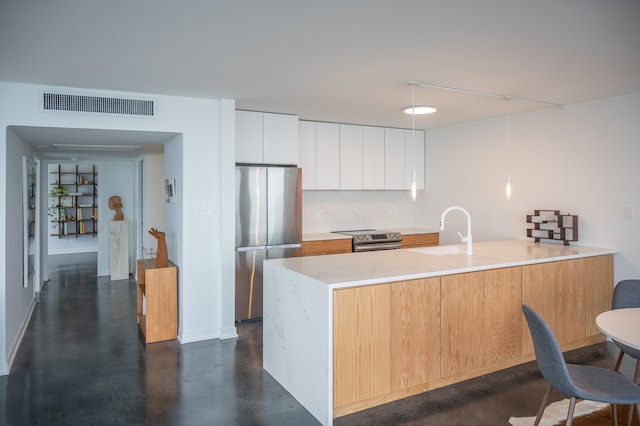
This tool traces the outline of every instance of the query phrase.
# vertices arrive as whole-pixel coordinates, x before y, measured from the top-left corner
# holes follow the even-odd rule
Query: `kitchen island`
[[[263,364],[265,369],[323,424],[332,424],[333,418],[533,360],[533,349],[526,325],[522,320],[521,306],[524,302],[537,310],[549,322],[564,351],[602,341],[594,320],[599,313],[610,309],[613,286],[613,250],[589,247],[512,240],[474,243],[474,255],[467,256],[463,245],[280,259],[264,262]]]

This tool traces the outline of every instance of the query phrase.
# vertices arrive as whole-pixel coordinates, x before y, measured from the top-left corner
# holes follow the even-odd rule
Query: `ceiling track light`
[[[564,105],[540,100],[509,95],[497,94],[453,87],[426,83],[416,80],[407,81],[408,85],[416,87],[417,86],[452,91],[469,94],[491,97],[502,99],[508,101],[518,101],[536,103],[558,108],[560,109],[564,109]]]

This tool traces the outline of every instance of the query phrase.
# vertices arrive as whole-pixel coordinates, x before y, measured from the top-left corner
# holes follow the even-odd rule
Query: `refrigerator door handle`
[[[272,245],[268,245],[267,244],[266,249],[271,249],[276,248],[280,249],[295,248],[301,248],[303,244],[299,243],[295,243],[293,244],[286,244]]]
[[[249,246],[247,247],[238,247],[236,248],[236,252],[244,252],[260,250],[264,250],[268,248],[268,246]]]

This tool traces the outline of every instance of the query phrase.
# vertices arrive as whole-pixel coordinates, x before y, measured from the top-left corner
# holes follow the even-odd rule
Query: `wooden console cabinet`
[[[169,267],[161,268],[155,268],[155,259],[138,259],[137,264],[137,275],[138,279],[137,290],[137,321],[146,343],[175,339],[177,335],[177,267],[169,261]]]

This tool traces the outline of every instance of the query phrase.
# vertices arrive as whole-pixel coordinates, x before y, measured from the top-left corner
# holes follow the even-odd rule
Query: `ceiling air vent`
[[[53,93],[43,93],[43,106],[44,110],[59,111],[88,112],[93,113],[120,114],[153,117],[155,113],[155,102],[150,100],[104,97]]]

